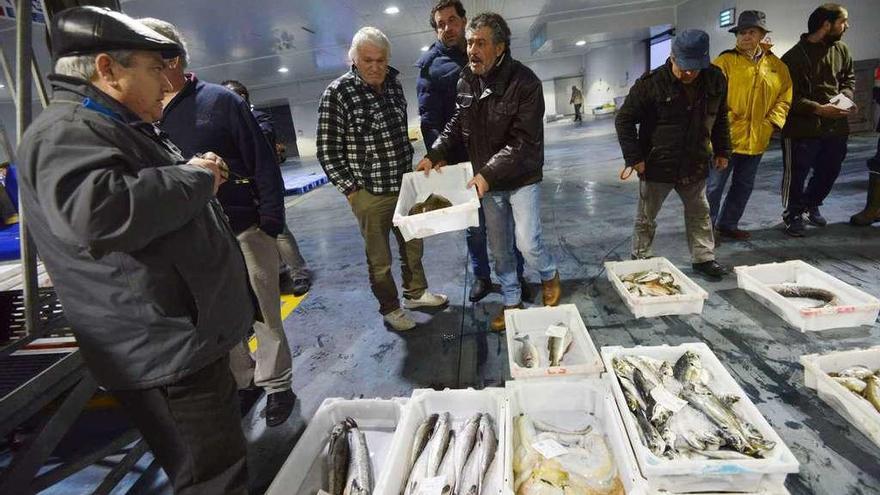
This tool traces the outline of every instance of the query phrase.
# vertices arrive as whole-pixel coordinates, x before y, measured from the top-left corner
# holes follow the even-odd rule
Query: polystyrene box
[[[794,327],[802,331],[815,331],[863,325],[871,325],[875,322],[880,311],[880,300],[800,260],[792,260],[787,262],[735,267],[738,286]],[[824,289],[834,292],[840,300],[839,305],[819,308],[803,308],[772,290],[769,286],[787,283]]]
[[[584,375],[597,377],[605,369],[597,350],[589,335],[585,325],[576,306],[571,303],[554,307],[540,307],[505,311],[506,336],[509,364],[511,376],[515,379],[556,375]],[[549,353],[547,345],[549,338],[546,334],[548,327],[558,323],[564,323],[572,333],[572,343],[570,349],[564,356],[560,366],[549,367]],[[527,368],[519,366],[517,357],[522,344],[513,338],[528,335],[531,342],[535,344],[541,356],[541,367]]]
[[[427,389],[418,389],[413,392],[403,417],[392,441],[391,452],[388,459],[389,469],[382,473],[374,493],[381,495],[400,495],[410,471],[409,461],[411,457],[414,435],[419,425],[429,416],[434,413],[449,412],[452,420],[452,427],[456,430],[460,429],[469,418],[478,412],[490,414],[493,420],[498,443],[495,457],[486,474],[481,495],[500,495],[504,484],[504,450],[506,446],[505,431],[503,427],[507,408],[507,394],[503,388],[487,388],[482,390],[467,389],[438,391]]]
[[[606,262],[605,266],[609,280],[633,315],[638,318],[668,315],[700,314],[703,307],[704,300],[708,298],[707,292],[689,278],[664,257],[655,257],[650,259],[613,262]],[[624,286],[621,278],[630,274],[647,270],[664,271],[671,273],[676,282],[682,289],[682,294],[667,296],[637,296],[629,292]]]
[[[817,391],[819,397],[844,417],[876,444],[880,447],[880,413],[865,399],[856,395],[834,380],[827,374],[833,372],[839,372],[846,368],[856,365],[863,365],[875,370],[880,368],[880,346],[862,350],[855,350],[836,352],[822,355],[814,354],[802,356],[800,360],[804,368],[805,385]]]
[[[799,462],[754,404],[709,348],[704,343],[689,343],[676,346],[639,346],[628,348],[610,346],[601,348],[601,354],[611,380],[612,389],[640,469],[650,488],[678,493],[705,492],[762,492],[769,488],[776,490],[783,486],[787,474],[799,472]],[[629,355],[640,355],[668,361],[673,364],[687,349],[699,354],[703,367],[711,374],[711,389],[717,396],[734,395],[741,399],[732,407],[743,419],[751,423],[767,439],[775,442],[775,446],[765,458],[740,460],[674,460],[655,456],[641,441],[636,421],[626,404],[621,387],[613,370],[612,361],[616,356]]]
[[[333,426],[349,417],[353,418],[365,435],[370,455],[374,482],[389,466],[389,454],[393,435],[402,417],[407,399],[399,398],[389,400],[375,399],[346,400],[331,398],[322,403],[268,489],[266,495],[314,495],[321,489],[328,489],[325,485],[328,439]]]
[[[581,429],[589,425],[603,434],[613,455],[618,475],[627,494],[641,493],[644,481],[641,477],[607,378],[572,377],[566,380],[554,378],[506,382],[506,387],[510,396],[509,406],[505,427],[507,431],[506,436],[509,440],[505,452],[505,466],[506,486],[510,493],[514,492],[513,457],[515,447],[514,418],[523,413],[558,427],[572,431]]]
[[[400,192],[393,217],[393,223],[401,232],[405,240],[409,241],[414,238],[423,238],[442,233],[460,230],[479,225],[479,214],[480,202],[475,188],[467,188],[467,183],[474,177],[470,162],[460,164],[442,167],[442,172],[433,171],[426,177],[423,172],[411,172],[404,174]],[[423,201],[432,193],[441,195],[450,201],[453,206],[446,208],[415,215],[409,215],[409,211],[415,204]]]

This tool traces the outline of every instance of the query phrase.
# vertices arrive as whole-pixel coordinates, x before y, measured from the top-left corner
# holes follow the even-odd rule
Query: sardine
[[[433,432],[439,416],[437,413],[431,415],[422,422],[417,429],[414,437],[412,450],[410,458],[409,468],[412,468],[427,444]]]
[[[359,429],[355,421],[348,417],[346,421],[350,423],[349,438],[351,442],[351,462],[349,467],[351,483],[346,488],[346,492],[352,495],[370,495],[373,489],[372,468],[370,462],[370,458],[365,436],[362,430]]]
[[[429,453],[427,468],[427,476],[432,477],[436,476],[446,451],[449,442],[450,432],[450,416],[448,412],[440,413],[431,438],[426,448]]]
[[[410,210],[408,215],[416,215],[453,206],[449,200],[441,195],[431,193],[424,202],[416,203]]]
[[[569,328],[561,324],[556,324],[559,326],[564,326],[566,329],[564,336],[562,337],[549,336],[548,341],[549,359],[551,367],[559,366],[564,355],[567,353],[572,342],[571,332]]]
[[[839,304],[839,299],[835,294],[827,290],[818,288],[788,284],[782,284],[778,285],[771,285],[769,288],[783,297],[788,298],[801,298],[821,301],[821,303],[813,307],[835,306]]]
[[[529,335],[524,335],[513,339],[521,343],[519,354],[519,364],[526,368],[533,368],[540,367],[540,355],[537,347],[531,341]]]
[[[871,375],[865,380],[866,386],[863,395],[874,407],[880,413],[880,378],[875,375]]]
[[[348,435],[350,424],[345,420],[335,425],[331,431],[328,447],[327,464],[328,479],[327,486],[329,495],[342,495],[346,484],[350,460],[350,453]]]

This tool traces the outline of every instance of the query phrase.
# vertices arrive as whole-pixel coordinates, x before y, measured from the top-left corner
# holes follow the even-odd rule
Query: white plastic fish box
[[[869,349],[835,352],[823,355],[815,354],[802,356],[800,360],[804,368],[805,386],[816,390],[820,398],[832,407],[876,444],[880,447],[880,414],[870,402],[854,393],[832,379],[827,373],[838,372],[855,365],[863,365],[875,370],[880,368],[880,345]]]
[[[505,318],[508,358],[511,376],[515,379],[560,375],[584,375],[597,377],[605,369],[600,356],[591,338],[576,306],[572,304],[565,304],[554,307],[539,307],[505,311]],[[549,358],[547,328],[558,323],[564,323],[572,333],[572,343],[568,352],[564,355],[560,366],[549,367]],[[522,344],[513,338],[528,335],[532,343],[537,347],[541,357],[541,367],[529,368],[519,366],[517,357]]]
[[[400,192],[393,217],[393,223],[401,232],[405,240],[409,241],[414,238],[423,238],[442,233],[462,230],[479,225],[478,211],[480,207],[480,202],[475,188],[467,188],[467,183],[474,177],[470,162],[442,167],[442,172],[433,171],[426,177],[423,172],[411,172],[404,174]],[[409,215],[410,210],[416,203],[423,202],[431,193],[441,195],[450,201],[453,206],[442,209],[414,215]]]
[[[662,257],[655,257],[650,259],[613,262],[606,262],[605,266],[609,280],[633,315],[637,318],[662,316],[667,315],[701,314],[704,300],[708,298],[707,292],[689,278],[667,259]],[[670,272],[683,293],[677,295],[665,296],[638,296],[630,293],[625,287],[621,279],[627,275],[648,270]]]
[[[487,388],[482,390],[467,389],[438,391],[430,389],[415,389],[408,403],[403,417],[392,441],[391,450],[388,460],[389,469],[382,473],[373,492],[377,495],[401,495],[404,491],[404,487],[410,471],[409,460],[411,459],[414,436],[419,425],[433,413],[449,412],[453,429],[460,429],[467,420],[476,413],[489,413],[492,418],[498,443],[495,458],[486,475],[481,495],[500,495],[504,485],[504,450],[506,446],[505,431],[503,427],[507,409],[507,392],[501,388]]]
[[[792,260],[787,262],[735,267],[739,287],[746,290],[754,298],[794,327],[802,331],[815,331],[863,325],[871,325],[875,322],[880,311],[880,300],[800,260]],[[836,306],[817,308],[803,308],[772,290],[769,286],[787,283],[823,289],[833,292],[841,302]]]
[[[523,413],[557,427],[571,431],[582,429],[588,425],[605,436],[606,442],[612,453],[616,470],[627,494],[644,493],[644,481],[641,477],[607,378],[572,377],[568,379],[551,378],[521,381],[508,381],[506,385],[510,398],[508,413],[505,426],[508,440],[505,455],[505,465],[506,485],[510,494],[515,493],[513,465],[515,444],[514,418]]]
[[[799,472],[799,462],[747,395],[705,343],[687,343],[676,346],[639,346],[628,348],[609,346],[601,348],[601,354],[610,378],[614,395],[641,472],[651,489],[680,493],[705,492],[760,492],[784,486],[786,475]],[[689,349],[699,355],[704,369],[711,374],[711,389],[716,396],[735,395],[741,399],[731,407],[745,420],[749,422],[768,440],[775,442],[775,446],[765,458],[736,460],[673,460],[656,456],[641,442],[637,422],[628,408],[611,361],[617,356],[638,355],[669,361],[671,365]]]
[[[327,490],[326,479],[328,471],[326,467],[328,442],[332,428],[338,423],[349,417],[353,418],[365,435],[369,452],[373,474],[374,486],[379,476],[388,469],[392,439],[395,431],[404,414],[405,398],[344,400],[336,398],[329,398],[322,403],[268,489],[266,495],[314,495],[321,489]]]

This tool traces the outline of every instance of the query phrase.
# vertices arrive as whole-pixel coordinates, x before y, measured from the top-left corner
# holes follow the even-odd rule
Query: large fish
[[[327,486],[329,495],[342,495],[346,484],[350,460],[350,453],[348,435],[350,425],[347,419],[335,425],[331,431],[328,448],[327,463],[328,479]]]
[[[418,427],[415,434],[413,442],[413,446],[410,458],[410,462],[408,468],[412,469],[416,461],[419,457],[427,444],[433,432],[438,419],[439,415],[435,413],[426,418]]]
[[[432,477],[436,476],[444,456],[449,443],[451,429],[450,422],[450,416],[448,412],[440,413],[432,435],[427,447],[428,453],[427,476]]]
[[[453,206],[449,200],[441,195],[431,193],[424,202],[416,203],[410,210],[408,215],[413,215],[420,214]]]
[[[454,461],[456,476],[460,477],[465,464],[477,441],[478,431],[482,414],[476,413],[469,418],[461,429],[457,436],[454,452]]]
[[[677,360],[673,368],[673,375],[675,379],[683,383],[696,382],[700,382],[702,378],[703,369],[701,360],[698,354],[692,351],[688,350]]]
[[[788,284],[783,284],[779,285],[771,285],[769,288],[783,297],[788,298],[796,298],[811,299],[821,302],[813,307],[835,306],[839,304],[839,298],[833,293],[827,290],[818,288]]]
[[[682,396],[690,405],[704,413],[714,423],[719,427],[719,433],[729,447],[744,454],[754,457],[760,457],[775,446],[774,442],[767,440],[750,424],[742,420],[731,408],[729,404],[721,400],[706,387],[687,384],[682,390]]]
[[[518,364],[523,367],[528,368],[533,368],[540,367],[540,355],[537,347],[531,341],[529,335],[524,335],[513,339],[521,343],[520,349],[518,355]]]
[[[372,470],[369,453],[366,441],[365,434],[358,427],[353,419],[347,417],[346,421],[350,423],[349,435],[351,452],[349,471],[349,482],[344,493],[348,495],[371,495],[373,487]]]
[[[483,480],[495,456],[497,448],[497,441],[492,420],[490,414],[483,414],[480,419],[477,442],[464,466],[458,486],[458,494],[463,495],[481,495]]]
[[[561,324],[556,325],[565,328],[565,331],[563,337],[551,336],[548,339],[548,345],[550,366],[552,367],[559,366],[563,357],[571,345],[572,341],[571,332],[568,327]]]

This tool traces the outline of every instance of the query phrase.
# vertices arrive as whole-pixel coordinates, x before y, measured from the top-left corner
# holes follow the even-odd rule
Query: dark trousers
[[[194,373],[172,384],[141,390],[113,391],[115,395],[150,447],[155,457],[168,476],[177,495],[226,494],[247,494],[246,445],[242,429],[235,381],[230,370],[228,357],[223,357]]]
[[[782,187],[783,217],[787,219],[798,216],[811,209],[819,207],[830,192],[840,172],[842,164],[847,152],[848,136],[831,136],[818,138],[784,138],[783,143],[783,151],[784,171]],[[812,174],[805,189],[804,185],[811,170]]]
[[[714,166],[709,166],[709,175],[707,183],[707,197],[710,207],[710,216],[716,228],[729,231],[736,230],[751,194],[762,155],[748,155],[733,153],[730,158],[728,167],[722,171],[718,171]],[[722,205],[722,197],[727,179],[732,176],[731,184]]]
[[[489,262],[485,215],[482,207],[478,210],[479,214],[479,227],[469,227],[466,232],[466,239],[470,261],[475,278],[489,280],[491,274]],[[524,268],[524,260],[519,248],[514,248],[517,265],[517,276],[522,279]]]
[[[575,114],[574,121],[582,121],[581,110],[582,104],[574,104],[575,112]]]

